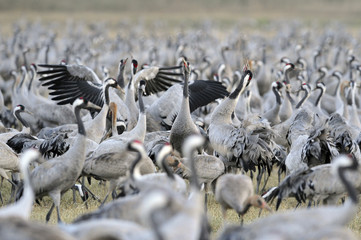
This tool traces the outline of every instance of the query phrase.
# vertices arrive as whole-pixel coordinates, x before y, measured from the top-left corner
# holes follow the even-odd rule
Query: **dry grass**
[[[68,191],[62,198],[60,208],[62,220],[66,223],[71,223],[76,218],[82,214],[96,210],[100,204],[98,201],[91,199],[88,200],[88,210],[85,205],[81,200],[78,193],[76,195],[76,203],[73,203],[73,198],[72,191]],[[215,200],[213,195],[209,196],[208,215],[212,229],[212,238],[215,239],[222,230],[223,222],[220,206]],[[51,199],[49,197],[45,197],[41,203],[41,206],[35,204],[31,216],[31,221],[45,222],[45,217],[52,203]],[[359,236],[361,237],[361,207],[353,221],[349,224],[349,228]],[[102,199],[106,193],[106,185],[99,185],[97,181],[94,181],[90,188],[94,193]],[[259,209],[251,208],[244,218],[244,225],[258,219]],[[293,199],[288,199],[282,202],[279,212],[288,211],[292,211],[296,205],[296,201]],[[227,216],[227,222],[237,224],[241,222],[238,216],[234,211],[228,209]],[[275,170],[269,181],[268,187],[275,186],[277,185],[277,174]],[[6,202],[9,195],[9,184],[4,182],[2,189],[3,196],[5,196]],[[54,211],[51,217],[49,224],[56,224],[56,211]],[[273,213],[262,211],[261,218]],[[272,204],[270,208],[275,209],[275,204]]]

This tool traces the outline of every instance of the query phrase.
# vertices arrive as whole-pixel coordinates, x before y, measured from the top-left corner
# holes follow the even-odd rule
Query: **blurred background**
[[[205,21],[213,21],[224,27],[231,26],[240,21],[254,21],[259,24],[266,24],[270,21],[276,20],[285,22],[289,21],[300,20],[307,24],[322,24],[330,22],[340,22],[345,24],[349,27],[356,28],[360,26],[361,1],[357,0],[304,0],[300,1],[292,0],[185,0],[178,1],[164,0],[153,0],[149,1],[137,0],[61,0],[0,0],[0,15],[1,25],[0,29],[4,31],[11,29],[11,23],[20,19],[47,21],[51,20],[58,21],[80,20],[89,21],[102,21],[112,23],[125,20],[134,22],[151,21],[164,21],[166,25],[171,26],[179,24],[189,24],[186,26],[201,24]]]

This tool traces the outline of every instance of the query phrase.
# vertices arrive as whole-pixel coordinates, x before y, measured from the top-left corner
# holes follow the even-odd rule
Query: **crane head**
[[[246,70],[244,73],[244,78],[246,81],[246,85],[247,87],[250,83],[253,77],[253,72],[252,74],[251,70]]]
[[[119,65],[119,69],[124,69],[125,66],[128,58],[124,58],[126,59],[121,59]]]
[[[132,74],[135,75],[137,71],[138,65],[138,61],[134,59],[132,59],[132,66],[131,64],[132,70]]]
[[[261,209],[265,209],[271,212],[272,212],[272,210],[267,203],[264,198],[258,195],[253,195],[255,196],[252,196],[250,200],[250,204],[253,206]]]

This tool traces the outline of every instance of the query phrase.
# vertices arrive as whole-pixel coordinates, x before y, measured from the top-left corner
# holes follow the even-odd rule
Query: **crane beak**
[[[25,113],[29,114],[29,115],[33,116],[35,115],[31,112],[25,109],[24,112]]]
[[[125,92],[123,88],[121,88],[117,83],[116,89],[117,89],[123,94],[125,94]]]
[[[93,109],[98,111],[102,110],[100,109],[102,108],[94,104],[89,101],[87,105],[87,109]]]
[[[265,201],[262,205],[261,209],[265,209],[270,212],[274,212],[273,211]]]

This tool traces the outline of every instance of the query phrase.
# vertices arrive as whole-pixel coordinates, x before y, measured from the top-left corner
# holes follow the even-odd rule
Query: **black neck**
[[[289,91],[286,91],[287,98],[288,98],[292,105],[296,104],[295,103],[295,102],[291,95]]]
[[[351,82],[353,79],[352,63],[352,61],[350,61],[349,66],[349,76]]]
[[[305,95],[304,96],[296,106],[296,109],[300,108],[302,106],[308,95],[308,91],[307,90],[303,90],[305,91]]]
[[[290,83],[288,75],[289,71],[289,69],[286,70],[284,76],[285,74],[285,80],[286,84],[289,84]]]
[[[189,97],[188,87],[188,83],[189,75],[186,71],[184,74],[184,82],[183,93],[183,97],[185,98]]]
[[[30,127],[28,123],[25,119],[21,117],[20,112],[21,111],[15,111],[15,113],[14,113],[16,117],[21,123],[23,126],[27,128]]]
[[[335,91],[334,95],[336,95],[339,90],[340,85],[341,81],[341,79],[337,76],[336,75],[337,80],[338,80]]]
[[[124,74],[124,68],[120,68],[118,73],[117,80],[118,85],[119,85],[123,90],[125,85]]]
[[[323,88],[318,88],[320,89],[320,93],[317,98],[315,104],[315,106],[318,106],[320,102],[322,95],[323,97],[324,92]]]
[[[132,181],[136,181],[134,177],[135,167],[136,169],[137,164],[141,161],[142,157],[141,153],[140,152],[136,152],[137,155],[135,160],[132,163],[130,169],[130,176]]]
[[[132,84],[133,77],[132,79],[132,76],[129,80],[127,87],[129,90],[131,88]]]
[[[20,89],[24,83],[26,75],[26,70],[23,71],[23,72],[21,81],[19,87],[20,85]]]
[[[174,174],[173,173],[170,169],[166,163],[166,155],[162,160],[161,162],[163,170],[165,171],[167,175],[170,179],[175,180]]]
[[[76,118],[78,126],[78,133],[84,136],[86,136],[86,133],[84,125],[81,118],[80,113],[81,108],[78,106],[76,106],[74,111]]]
[[[279,93],[277,89],[275,88],[277,87],[273,87],[272,89],[275,95],[277,104],[279,104],[280,106],[281,102],[281,98]]]
[[[140,113],[145,113],[145,109],[143,100],[142,98],[143,92],[141,88],[139,88],[138,93],[138,100]]]
[[[241,90],[242,90],[244,82],[244,76],[242,76],[242,78],[238,86],[237,87],[229,96],[230,99],[236,99],[239,95]]]
[[[27,61],[26,52],[23,52],[24,66],[27,67],[28,66]]]
[[[32,86],[32,83],[35,77],[36,73],[36,71],[32,69],[31,73],[32,71],[32,75],[28,86],[28,91],[30,91]]]
[[[110,86],[109,85],[105,85],[104,92],[105,104],[109,106],[110,101],[109,94],[109,90]]]

